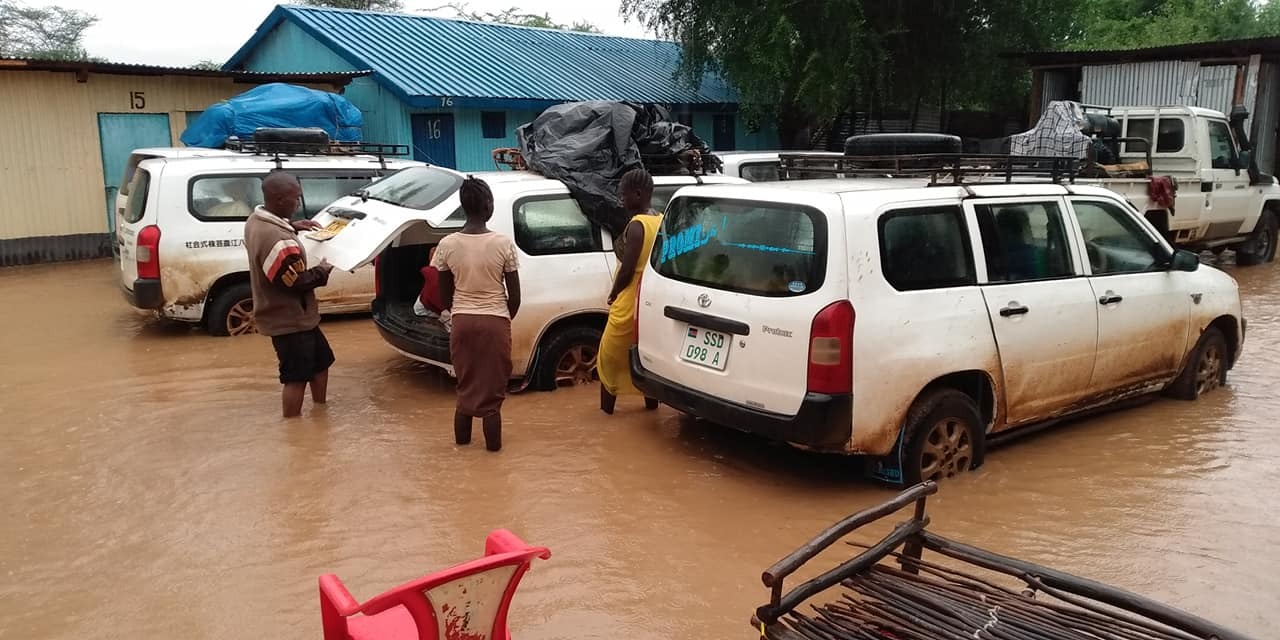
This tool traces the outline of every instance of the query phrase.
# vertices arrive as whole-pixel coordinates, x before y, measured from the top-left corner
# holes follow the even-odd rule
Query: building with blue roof
[[[736,93],[719,78],[710,74],[695,88],[675,79],[681,53],[677,43],[404,14],[281,5],[276,7],[247,42],[223,65],[225,70],[271,72],[369,72],[349,83],[343,94],[363,112],[365,141],[411,145],[415,159],[465,170],[493,169],[492,149],[516,146],[514,130],[552,104],[586,100],[620,100],[664,105],[718,150],[777,148],[777,135],[769,122],[756,127],[741,115]]]

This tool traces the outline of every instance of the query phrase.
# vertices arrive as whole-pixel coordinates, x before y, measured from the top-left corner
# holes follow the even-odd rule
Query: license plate
[[[308,233],[307,237],[316,241],[325,241],[330,239],[337,235],[347,225],[348,220],[342,219],[338,219],[331,222],[324,228]]]
[[[687,329],[686,335],[680,355],[681,359],[685,361],[717,370],[723,371],[726,366],[731,343],[731,334],[705,329],[690,325]]]

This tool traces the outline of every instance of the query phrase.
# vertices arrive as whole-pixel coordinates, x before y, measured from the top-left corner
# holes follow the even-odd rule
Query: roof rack
[[[642,165],[653,175],[666,176],[688,175],[698,177],[721,171],[724,162],[713,153],[704,153],[695,149],[690,149],[676,154],[641,154]],[[495,148],[491,153],[495,166],[499,170],[507,169],[519,171],[531,169],[518,148]]]
[[[1080,161],[1072,158],[1036,156],[1019,156],[1004,154],[931,154],[884,156],[836,156],[800,152],[779,154],[781,180],[791,180],[813,178],[900,177],[928,178],[930,186],[993,183],[1031,182],[1044,181],[1055,183],[1066,181],[1073,184],[1080,167]]]
[[[279,169],[283,169],[283,164],[289,157],[304,156],[353,156],[368,155],[375,156],[381,165],[386,170],[386,156],[409,156],[409,145],[358,142],[330,141],[326,132],[320,129],[260,128],[254,131],[253,140],[242,140],[235,136],[229,137],[225,145],[226,149],[247,154],[271,156]]]

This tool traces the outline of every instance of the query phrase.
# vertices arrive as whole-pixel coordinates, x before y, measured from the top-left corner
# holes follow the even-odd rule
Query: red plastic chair
[[[548,559],[551,554],[547,548],[530,546],[510,531],[499,529],[490,533],[485,542],[485,557],[450,568],[402,585],[360,604],[352,596],[337,576],[330,574],[319,577],[320,602],[324,640],[510,640],[507,624],[508,608],[520,580],[535,558]]]

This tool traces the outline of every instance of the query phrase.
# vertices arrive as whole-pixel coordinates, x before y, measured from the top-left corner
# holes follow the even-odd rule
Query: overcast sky
[[[278,2],[265,0],[29,0],[25,4],[36,6],[53,4],[82,10],[98,16],[99,22],[86,32],[85,46],[91,55],[121,62],[175,66],[187,65],[206,59],[225,61],[245,42]],[[515,6],[528,13],[550,13],[552,19],[563,24],[586,19],[608,34],[635,37],[647,37],[645,30],[633,20],[627,23],[620,17],[618,0],[593,0],[589,2],[570,2],[550,0],[472,0],[467,4],[473,12],[499,11]],[[404,0],[405,11],[410,13],[443,5],[447,0]],[[450,9],[432,15],[453,17]]]

